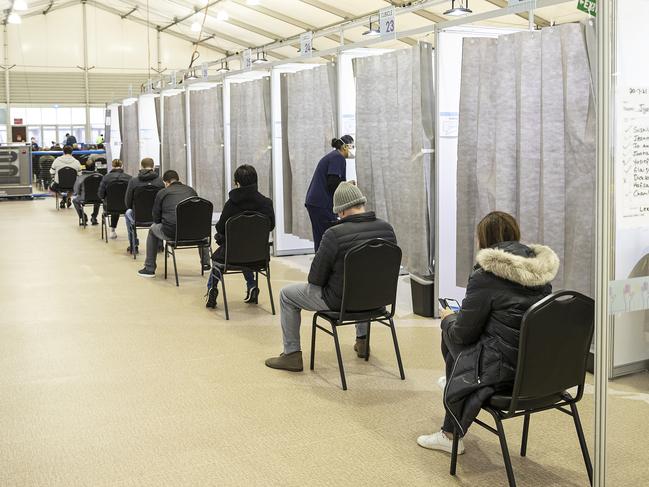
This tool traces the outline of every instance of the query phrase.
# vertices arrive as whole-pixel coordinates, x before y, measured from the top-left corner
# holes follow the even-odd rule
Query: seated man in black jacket
[[[154,163],[153,159],[148,157],[141,160],[141,168],[138,175],[130,180],[125,197],[126,210],[125,219],[129,242],[132,242],[132,237],[135,225],[135,218],[133,208],[133,199],[135,190],[140,187],[151,186],[161,189],[165,188],[162,180],[154,170]],[[130,253],[134,252],[138,253],[139,240],[135,240],[135,249],[131,249],[130,243],[126,251]]]
[[[83,225],[87,220],[87,216],[84,211],[83,208],[86,198],[86,194],[84,182],[89,176],[97,173],[94,161],[87,161],[84,169],[77,178],[74,185],[73,192],[74,196],[72,200],[73,205],[79,216],[80,223],[78,224]],[[91,218],[91,225],[97,225],[98,223],[97,218],[101,204],[99,203],[94,203]]]
[[[268,217],[271,223],[271,231],[275,226],[275,217],[272,200],[259,193],[257,186],[258,177],[255,168],[249,165],[240,165],[234,173],[235,188],[230,191],[228,200],[225,204],[220,218],[215,227],[216,231],[215,240],[219,246],[212,256],[214,262],[225,263],[226,223],[229,219],[246,211],[252,211],[260,213]],[[208,283],[208,296],[206,307],[215,309],[218,293],[218,284],[221,278],[221,272],[217,266],[213,266]],[[257,305],[259,292],[253,272],[245,272],[244,276],[247,284],[247,293],[244,302]]]
[[[313,260],[308,278],[308,283],[291,285],[283,288],[280,294],[281,320],[284,350],[280,356],[265,361],[267,367],[297,372],[303,370],[303,366],[300,339],[301,310],[313,311],[340,310],[343,292],[344,259],[348,251],[353,247],[375,238],[381,238],[396,244],[396,238],[392,225],[375,217],[374,212],[367,212],[365,208],[366,199],[354,183],[342,182],[335,191],[333,199],[334,205],[333,210],[341,219],[325,232],[320,246]],[[365,357],[367,344],[367,323],[356,325],[356,342],[354,347],[359,357]]]
[[[100,185],[98,194],[101,200],[105,200],[108,187],[115,181],[126,181],[130,182],[131,175],[124,173],[122,160],[113,158],[111,171],[104,176]],[[117,239],[116,229],[119,219],[119,214],[110,214],[110,239]]]
[[[157,251],[164,240],[171,240],[175,238],[176,230],[176,207],[183,200],[198,195],[194,189],[180,182],[178,173],[173,170],[167,170],[162,177],[166,189],[159,190],[156,196],[152,212],[154,224],[150,227],[147,239],[146,258],[144,266],[138,273],[141,277],[151,278],[155,277]],[[211,267],[209,263],[209,250],[205,248],[198,248],[204,270],[209,270]]]

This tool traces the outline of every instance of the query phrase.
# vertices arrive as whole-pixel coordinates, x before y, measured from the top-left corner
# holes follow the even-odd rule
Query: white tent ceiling
[[[377,13],[379,9],[391,5],[400,6],[418,3],[417,1],[392,0],[168,0],[87,0],[87,4],[106,10],[136,22],[150,24],[152,28],[162,30],[195,42],[199,40],[198,34],[190,29],[193,22],[204,23],[201,44],[223,54],[240,52],[249,47],[260,47],[284,39],[294,37],[305,31],[313,31],[349,20]],[[398,16],[397,22],[398,30],[407,30],[425,26],[433,22],[448,20],[442,13],[450,7],[450,0],[429,8]],[[562,23],[581,19],[585,16],[576,9],[576,0],[564,4],[537,10],[537,24],[544,26],[551,22]],[[28,0],[28,10],[20,15],[33,16],[79,4],[82,0]],[[490,11],[507,5],[507,0],[470,0],[470,8],[476,13]],[[489,25],[508,26],[526,26],[528,21],[522,16],[509,15],[489,22]],[[268,51],[268,58],[282,59],[296,56],[296,46],[288,44]],[[340,35],[316,38],[313,46],[319,50],[337,47]],[[367,26],[356,26],[344,30],[345,43],[360,41]],[[397,47],[415,43],[415,37],[384,43],[380,47]],[[10,0],[0,0],[0,7],[8,14],[14,2]],[[227,13],[226,21],[221,17]]]

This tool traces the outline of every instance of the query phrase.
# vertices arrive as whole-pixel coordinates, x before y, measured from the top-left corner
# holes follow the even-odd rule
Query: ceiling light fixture
[[[217,73],[223,73],[231,71],[228,65],[228,61],[222,61],[221,64],[220,68],[217,71]]]
[[[443,15],[448,16],[461,16],[473,13],[471,9],[469,8],[469,4],[468,0],[458,0],[459,6],[455,8],[455,0],[451,0],[452,4],[450,9],[444,12]]]
[[[24,0],[15,0],[13,6],[13,10],[18,11],[26,11],[28,8],[27,2]]]
[[[198,79],[194,70],[187,72],[184,77],[185,80],[194,80]]]
[[[22,21],[21,16],[13,12],[9,14],[7,18],[7,22],[10,24],[21,24]]]
[[[259,64],[268,62],[268,60],[265,55],[265,52],[261,51],[263,52],[257,52],[257,54],[256,58],[253,62],[253,64]]]
[[[378,24],[378,22],[373,22],[372,17],[372,16],[369,17],[369,21],[368,30],[362,33],[363,36],[375,36],[380,35],[380,30]]]
[[[216,20],[219,21],[224,22],[228,20],[229,19],[229,15],[226,11],[222,10],[221,10],[217,12]]]

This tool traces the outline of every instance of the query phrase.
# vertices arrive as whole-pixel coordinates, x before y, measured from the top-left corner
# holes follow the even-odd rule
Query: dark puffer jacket
[[[344,266],[344,259],[348,251],[353,247],[375,238],[380,238],[396,244],[396,237],[392,226],[388,223],[377,218],[374,212],[367,212],[361,214],[353,215],[340,220],[325,232],[320,246],[313,260],[308,277],[308,282],[323,288],[322,296],[330,310],[339,310],[342,303]]]
[[[116,181],[125,181],[130,182],[131,178],[132,178],[130,174],[124,173],[123,169],[112,169],[109,173],[104,176],[101,182],[98,193],[101,200],[105,199],[107,189],[109,185]]]
[[[271,223],[271,231],[275,226],[275,215],[272,200],[259,193],[257,186],[258,185],[254,184],[233,189],[230,191],[228,200],[225,204],[221,216],[215,226],[216,231],[215,240],[219,246],[212,256],[213,260],[223,263],[225,260],[226,224],[229,219],[247,211],[252,211],[260,213],[268,217]]]
[[[152,186],[162,189],[164,188],[164,184],[161,178],[151,169],[142,169],[137,176],[129,180],[125,198],[126,209],[133,209],[133,197],[135,189],[139,187]]]
[[[513,384],[518,354],[520,327],[523,315],[532,305],[552,292],[551,282],[558,272],[559,260],[556,254],[548,247],[537,245],[526,246],[518,242],[505,242],[480,251],[477,257],[477,264],[469,279],[465,298],[459,313],[448,316],[442,321],[442,329],[447,339],[460,347],[466,347],[457,356],[451,377],[447,378],[447,385],[444,392],[444,406],[464,435],[477,416],[482,406],[495,392],[510,389]]]

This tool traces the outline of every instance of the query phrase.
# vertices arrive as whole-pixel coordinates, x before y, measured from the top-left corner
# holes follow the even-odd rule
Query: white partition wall
[[[146,157],[152,158],[157,167],[160,163],[160,139],[158,133],[158,123],[156,113],[156,99],[159,95],[148,94],[140,96],[138,101],[139,151],[139,158],[140,160]]]
[[[108,150],[109,151],[107,155],[109,159],[121,158],[121,150],[122,144],[120,128],[119,105],[115,104],[110,104],[107,109],[110,114],[110,136]]]
[[[122,108],[122,125],[121,129],[122,137],[122,147],[121,156],[124,172],[133,175],[137,174],[139,166],[140,154],[140,136],[138,123],[139,113],[137,99],[129,99],[124,101]]]

